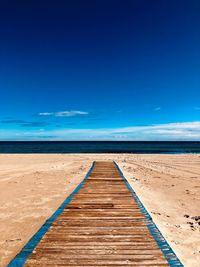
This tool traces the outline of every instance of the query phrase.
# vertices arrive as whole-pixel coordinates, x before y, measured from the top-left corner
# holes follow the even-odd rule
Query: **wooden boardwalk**
[[[96,162],[94,167],[88,178],[84,183],[78,193],[74,195],[71,201],[53,223],[26,261],[24,266],[29,267],[51,266],[98,267],[150,266],[170,266],[164,255],[147,226],[147,219],[134,199],[123,178],[116,166],[113,162]],[[172,266],[183,266],[178,264]]]

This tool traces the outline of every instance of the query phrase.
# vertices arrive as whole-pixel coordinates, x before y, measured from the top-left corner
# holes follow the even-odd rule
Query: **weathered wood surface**
[[[95,166],[90,175],[80,190],[53,224],[49,231],[46,233],[25,264],[26,267],[55,266],[92,267],[99,266],[97,267],[138,266],[169,266],[163,254],[148,229],[145,222],[145,218],[132,196],[120,174],[113,162],[96,162]]]

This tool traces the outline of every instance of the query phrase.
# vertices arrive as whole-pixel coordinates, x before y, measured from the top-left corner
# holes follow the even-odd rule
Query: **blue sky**
[[[200,2],[196,0],[159,0],[155,1],[143,0],[93,0],[21,1],[0,1],[0,140],[200,140]]]

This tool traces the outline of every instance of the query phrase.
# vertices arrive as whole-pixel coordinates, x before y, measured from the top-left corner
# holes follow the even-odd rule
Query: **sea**
[[[171,154],[194,153],[200,153],[200,141],[196,142],[192,142],[179,141],[181,142],[173,141],[0,141],[0,153],[23,153],[21,154],[30,153],[135,153],[139,154],[146,153]]]

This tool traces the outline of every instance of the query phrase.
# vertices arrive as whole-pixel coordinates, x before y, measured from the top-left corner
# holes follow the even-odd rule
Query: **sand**
[[[198,267],[200,260],[200,219],[194,216],[200,216],[200,155],[184,154],[186,155],[145,155],[123,154],[73,154],[34,154],[18,155],[0,154],[0,161],[0,261],[0,267],[6,266],[11,259],[17,254],[32,236],[80,182],[83,178],[91,165],[93,160],[103,160],[107,159],[116,160],[120,167],[156,223],[158,227],[177,255],[185,266]]]

